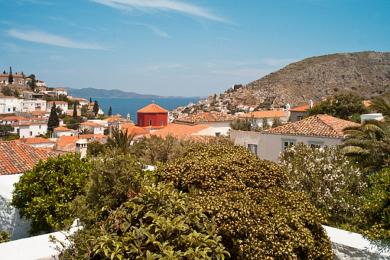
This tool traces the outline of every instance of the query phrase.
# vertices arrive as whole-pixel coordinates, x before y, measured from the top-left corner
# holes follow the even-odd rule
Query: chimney
[[[86,157],[87,153],[87,140],[85,139],[79,139],[76,143],[76,152],[80,154],[80,156],[82,159]]]

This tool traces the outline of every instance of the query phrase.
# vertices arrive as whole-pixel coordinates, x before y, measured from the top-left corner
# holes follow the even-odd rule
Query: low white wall
[[[12,192],[14,188],[13,184],[18,182],[21,174],[17,174],[15,175],[4,175],[0,176],[0,230],[10,232],[12,241],[13,240],[28,237],[29,235],[30,223],[28,220],[20,218],[18,210],[11,206],[10,203],[12,199]]]

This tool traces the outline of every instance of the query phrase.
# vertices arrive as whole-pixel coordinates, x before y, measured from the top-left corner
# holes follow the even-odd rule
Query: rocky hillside
[[[282,106],[288,103],[295,105],[307,102],[310,98],[314,101],[319,100],[327,96],[340,92],[351,91],[364,96],[368,98],[382,93],[390,91],[390,52],[359,52],[357,53],[342,53],[308,58],[298,62],[293,63],[279,70],[236,90],[230,89],[223,95],[223,99],[228,100],[233,106],[242,105],[268,107],[272,104],[275,106]]]

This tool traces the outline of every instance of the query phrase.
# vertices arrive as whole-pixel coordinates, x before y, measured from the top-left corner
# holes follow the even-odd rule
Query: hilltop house
[[[168,111],[158,105],[153,103],[146,106],[137,111],[137,125],[141,127],[145,127],[158,128],[166,126],[168,123]]]
[[[22,104],[21,102],[22,100],[12,96],[0,96],[0,114],[10,114],[21,111]]]
[[[260,132],[240,131],[232,130],[231,135],[231,140],[237,145],[241,145],[246,147],[254,153],[260,158],[277,162],[282,151],[291,145],[298,143],[303,143],[312,147],[331,146],[335,146],[341,144],[344,135],[343,131],[345,128],[359,126],[359,124],[327,115],[316,115],[301,120],[277,127],[271,129],[267,131]]]
[[[64,136],[76,136],[78,132],[76,131],[78,130],[70,129],[68,128],[63,126],[59,126],[59,127],[54,128],[53,134],[53,138],[58,138]]]
[[[272,127],[274,120],[279,120],[279,122],[283,124],[288,122],[289,116],[289,112],[284,110],[262,110],[264,111],[259,111],[251,112],[240,115],[239,116],[240,119],[246,119],[251,121],[252,125],[252,127],[256,127],[261,128],[266,124],[270,127]]]
[[[88,133],[102,135],[104,134],[104,126],[100,124],[91,121],[87,121],[87,122],[80,123],[79,129],[81,133],[87,131]]]
[[[47,103],[47,107],[46,111],[50,111],[53,105],[55,104],[56,108],[61,110],[63,115],[64,114],[68,111],[68,103],[65,101],[50,101],[48,102]]]
[[[198,133],[199,135],[212,136],[225,136],[229,135],[230,128],[230,124],[236,117],[232,115],[220,112],[211,112],[200,112],[176,119],[174,123],[178,124],[193,125],[205,125],[209,126]]]

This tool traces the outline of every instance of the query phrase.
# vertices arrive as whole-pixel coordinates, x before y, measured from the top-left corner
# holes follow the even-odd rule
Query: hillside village
[[[279,164],[287,163],[285,157],[295,147],[302,145],[311,149],[335,149],[346,144],[348,129],[358,129],[373,122],[384,123],[388,116],[371,104],[376,100],[362,99],[350,93],[338,95],[318,101],[308,100],[304,103],[294,104],[287,103],[281,106],[271,105],[270,107],[243,105],[233,105],[224,94],[211,96],[206,100],[170,111],[153,102],[137,111],[137,121],[133,122],[129,116],[124,118],[120,115],[112,115],[112,108],[106,115],[99,106],[98,102],[68,95],[66,88],[48,87],[43,80],[39,80],[33,75],[27,76],[22,73],[13,73],[11,67],[8,72],[0,74],[0,157],[0,177],[4,181],[0,187],[0,194],[7,202],[0,205],[9,213],[1,225],[0,230],[7,230],[12,240],[28,237],[28,231],[32,224],[20,215],[15,208],[6,206],[12,199],[12,185],[19,182],[21,177],[44,161],[61,156],[79,156],[83,158],[92,158],[107,154],[112,148],[143,155],[146,159],[146,164],[153,169],[157,163],[166,162],[180,155],[179,151],[188,145],[207,144],[213,147],[215,140],[223,140],[244,148],[240,153],[246,150],[257,157]],[[338,236],[350,236],[345,231],[324,225],[330,237],[335,254],[356,254],[366,256],[353,242],[338,242]],[[359,235],[356,235],[358,243],[372,244]],[[241,90],[242,85],[235,85],[226,92]],[[326,110],[329,104],[342,107],[335,110]],[[366,254],[380,257],[376,248]],[[343,104],[349,108],[346,115],[344,110]]]

